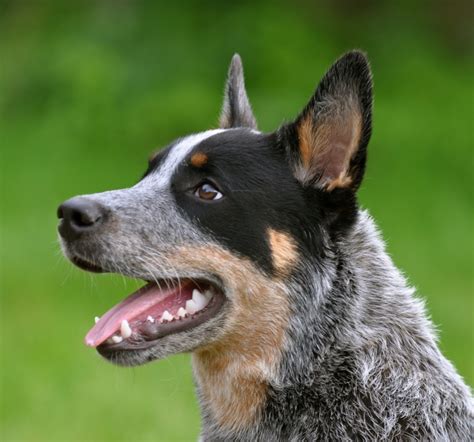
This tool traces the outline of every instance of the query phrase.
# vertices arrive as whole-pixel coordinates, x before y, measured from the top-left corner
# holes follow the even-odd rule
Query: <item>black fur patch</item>
[[[178,205],[188,217],[234,252],[251,259],[263,269],[269,272],[274,271],[271,253],[268,242],[268,228],[286,232],[296,241],[300,250],[315,255],[320,248],[319,230],[322,220],[317,201],[319,192],[313,191],[311,196],[293,177],[283,148],[279,144],[275,134],[257,134],[245,129],[235,129],[211,137],[198,144],[189,155],[190,159],[195,151],[203,152],[208,158],[207,164],[199,168],[195,168],[188,162],[178,167],[172,179],[172,190]],[[224,195],[222,199],[215,201],[202,201],[193,194],[196,187],[205,180],[211,180]]]
[[[295,122],[284,126],[273,134],[260,134],[244,128],[238,128],[215,135],[199,143],[189,154],[187,160],[177,168],[172,179],[171,188],[178,205],[186,216],[231,250],[250,259],[267,272],[275,271],[268,239],[268,228],[285,232],[295,239],[302,259],[306,253],[317,257],[322,251],[320,234],[323,230],[332,238],[342,235],[353,225],[357,216],[357,202],[355,193],[363,177],[366,158],[366,149],[371,130],[371,79],[370,68],[364,54],[353,52],[346,55],[336,62],[323,78],[314,95]],[[298,179],[295,170],[301,162],[299,126],[304,119],[316,130],[321,121],[321,117],[327,110],[326,103],[331,103],[331,112],[337,114],[356,99],[355,111],[360,112],[361,124],[361,135],[349,166],[351,185],[328,190],[314,184],[318,177],[306,183]],[[205,181],[211,181],[225,196],[218,201],[207,201],[197,198],[194,193],[197,187]],[[196,151],[208,156],[207,163],[198,168],[192,166],[190,159]],[[147,173],[156,168],[173,144],[151,162]],[[317,155],[311,160],[318,162]]]

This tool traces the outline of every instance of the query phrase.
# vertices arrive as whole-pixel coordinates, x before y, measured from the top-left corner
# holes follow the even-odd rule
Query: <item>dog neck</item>
[[[230,438],[244,435],[249,438],[273,433],[281,420],[290,410],[298,417],[311,407],[319,407],[326,390],[341,395],[348,384],[337,385],[338,369],[349,384],[358,376],[354,356],[377,341],[383,343],[391,339],[403,343],[396,354],[384,354],[379,357],[389,361],[403,352],[414,352],[426,347],[426,352],[432,352],[436,347],[430,324],[425,317],[422,304],[412,298],[412,290],[386,254],[384,245],[371,219],[366,212],[361,212],[352,230],[340,243],[334,242],[331,250],[322,262],[312,264],[312,271],[300,277],[298,282],[287,282],[284,294],[274,291],[266,294],[266,301],[276,297],[275,307],[281,304],[282,296],[286,296],[288,308],[279,322],[273,317],[257,322],[258,314],[252,314],[242,325],[242,333],[230,337],[213,346],[193,353],[193,363],[203,421],[203,435],[212,439],[216,437]],[[310,393],[305,399],[301,395],[307,389]],[[319,397],[318,404],[310,402]],[[409,324],[401,329],[400,324]]]
[[[193,353],[193,367],[202,409],[202,416],[207,426],[219,428],[219,432],[237,433],[254,425],[258,420],[266,399],[268,386],[275,381],[282,350],[284,346],[284,332],[287,326],[288,316],[287,298],[283,295],[281,287],[277,284],[266,284],[262,282],[257,290],[259,296],[251,296],[247,293],[241,293],[237,309],[239,313],[234,312],[234,324],[219,341]]]

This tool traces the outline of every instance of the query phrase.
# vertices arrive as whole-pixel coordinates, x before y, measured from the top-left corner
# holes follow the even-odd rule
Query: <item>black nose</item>
[[[58,228],[60,235],[67,240],[72,240],[77,239],[81,234],[93,232],[98,226],[102,224],[105,218],[105,210],[99,203],[84,197],[76,197],[63,202],[58,208],[57,214],[60,221]]]

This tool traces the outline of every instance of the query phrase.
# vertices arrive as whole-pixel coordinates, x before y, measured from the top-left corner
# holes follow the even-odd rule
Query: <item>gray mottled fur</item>
[[[178,269],[171,265],[167,257],[180,247],[200,247],[211,245],[212,239],[201,232],[178,211],[169,189],[169,177],[172,172],[171,166],[177,166],[187,151],[179,152],[180,143],[186,148],[201,137],[201,134],[185,137],[177,143],[178,152],[170,157],[158,174],[152,174],[131,188],[110,191],[84,196],[101,204],[108,212],[108,228],[103,230],[93,241],[67,242],[61,241],[64,254],[70,258],[77,257],[96,263],[105,270],[144,280],[157,280],[204,279],[217,282],[214,275],[201,270],[183,267]],[[132,351],[115,355],[112,360],[115,364],[128,366],[137,365],[178,353],[191,351],[219,335],[227,309],[225,305],[217,316],[196,327],[178,334],[171,334],[161,338],[158,345],[146,350]],[[209,135],[217,132],[210,130]]]
[[[285,336],[282,357],[276,370],[266,372],[267,398],[254,424],[233,430],[223,427],[215,420],[203,399],[198,385],[203,420],[201,439],[210,441],[225,440],[275,441],[280,440],[365,441],[402,440],[467,441],[472,439],[473,405],[471,393],[450,363],[440,354],[431,322],[427,318],[423,304],[389,258],[373,222],[366,212],[360,211],[354,227],[339,240],[323,239],[325,251],[322,259],[303,258],[292,276],[281,283],[289,300],[292,315]],[[167,259],[177,247],[220,246],[207,232],[203,232],[179,212],[170,193],[170,177],[176,167],[195,144],[217,132],[212,131],[179,140],[161,169],[132,188],[86,196],[97,201],[109,211],[109,226],[95,240],[63,245],[66,256],[86,259],[108,270],[143,279],[214,278],[215,275],[191,268],[170,266]],[[153,348],[143,351],[118,354],[113,362],[123,365],[136,365],[176,353],[191,351],[218,338],[228,312],[225,307],[213,319],[193,329],[164,337]],[[241,62],[237,55],[231,64],[221,125],[224,129],[239,126],[256,127],[244,86]],[[232,291],[225,294],[232,301]]]
[[[325,262],[308,264],[287,288],[294,314],[286,337],[286,349],[277,374],[269,382],[269,397],[256,425],[238,432],[228,432],[213,421],[205,409],[202,440],[276,440],[367,441],[400,440],[471,441],[473,418],[473,402],[470,392],[451,364],[439,351],[431,322],[427,318],[423,302],[417,298],[389,257],[371,218],[365,211],[359,213],[359,218],[352,232],[342,244],[326,241],[327,255]]]
[[[283,284],[292,309],[292,317],[286,335],[283,357],[276,373],[268,373],[268,398],[255,425],[231,432],[215,422],[205,404],[201,400],[203,424],[201,436],[203,440],[368,440],[436,440],[469,441],[473,417],[473,407],[470,392],[452,366],[439,352],[431,322],[427,318],[422,301],[417,298],[389,257],[371,219],[366,212],[360,212],[358,220],[343,242],[335,243],[325,238],[325,258],[321,261],[303,261],[298,272]],[[196,246],[213,243],[213,238],[198,230],[176,210],[165,186],[157,195],[158,178],[151,176],[132,188],[87,196],[103,203],[111,212],[111,227],[92,243],[65,247],[66,254],[91,259],[107,269],[137,278],[148,279],[156,278],[213,277],[185,267],[177,269],[167,265],[166,255],[179,245]],[[218,337],[227,313],[224,308],[215,318],[191,330],[162,338],[158,345],[146,351],[118,355],[113,362],[123,365],[135,365],[180,352],[188,352]]]

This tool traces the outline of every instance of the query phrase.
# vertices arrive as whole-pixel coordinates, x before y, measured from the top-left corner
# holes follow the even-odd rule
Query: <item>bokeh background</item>
[[[473,343],[473,109],[472,6],[469,2],[413,1],[244,1],[240,2],[96,1],[0,1],[1,344],[1,440],[196,440],[200,419],[193,389],[189,355],[182,355],[135,369],[117,368],[104,362],[81,342],[95,315],[99,315],[141,284],[115,275],[90,275],[73,268],[59,253],[56,238],[56,206],[73,195],[129,186],[142,175],[149,152],[181,135],[216,126],[228,62],[236,50],[243,56],[249,94],[262,129],[268,131],[296,115],[308,99],[326,68],[344,51],[358,47],[368,51],[374,71],[376,100],[368,169],[360,195],[361,204],[370,209],[383,231],[392,257],[423,296],[439,332],[441,347],[470,385],[474,384]]]

